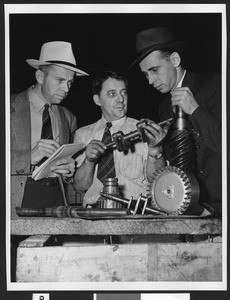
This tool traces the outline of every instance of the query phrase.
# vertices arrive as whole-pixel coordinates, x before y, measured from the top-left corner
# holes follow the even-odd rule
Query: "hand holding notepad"
[[[51,167],[55,165],[57,161],[62,159],[65,158],[71,157],[78,152],[83,149],[84,145],[85,147],[84,143],[75,143],[73,144],[65,144],[63,145],[54,152],[44,163],[37,168],[36,168],[32,174],[32,178],[35,180],[38,180],[48,176],[52,173],[51,168]]]

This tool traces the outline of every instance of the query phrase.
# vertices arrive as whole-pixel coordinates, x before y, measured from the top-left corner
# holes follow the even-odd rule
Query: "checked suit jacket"
[[[28,175],[31,174],[31,128],[30,105],[28,93],[28,89],[18,94],[11,94],[10,120],[11,152],[10,154],[11,158],[11,218],[16,218],[17,216],[15,210],[16,205],[20,207],[23,197],[26,180]],[[59,133],[59,137],[60,145],[72,142],[74,133],[77,129],[76,118],[67,108],[59,105],[58,108],[59,113],[58,117]]]

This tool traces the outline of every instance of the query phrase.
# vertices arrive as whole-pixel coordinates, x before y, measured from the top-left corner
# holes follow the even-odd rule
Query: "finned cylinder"
[[[120,196],[119,186],[118,183],[118,179],[116,178],[106,178],[103,183],[103,192],[110,195],[115,195]],[[116,202],[110,199],[105,198],[101,196],[98,200],[98,207],[101,208],[106,208],[104,209],[111,208],[118,209],[123,207],[122,204]]]

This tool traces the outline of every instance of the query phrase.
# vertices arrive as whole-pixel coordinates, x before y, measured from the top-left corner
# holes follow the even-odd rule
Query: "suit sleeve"
[[[206,145],[209,148],[218,153],[221,153],[221,87],[219,77],[215,77],[207,83],[199,92],[199,97],[198,101],[200,105],[193,113],[190,117],[190,119],[194,127],[195,131],[199,133],[200,137]]]
[[[30,132],[31,128],[30,127],[30,117],[29,110],[26,109],[26,106],[22,106],[22,109],[16,112],[13,106],[14,102],[16,98],[16,95],[11,95],[11,101],[10,124],[10,133],[11,141],[10,139],[11,153],[11,174],[17,175],[21,175],[30,173],[31,169],[31,151]],[[19,123],[24,125],[19,128]],[[21,113],[23,109],[23,117]],[[19,137],[18,133],[22,134]],[[23,119],[23,123],[22,123],[22,119]]]

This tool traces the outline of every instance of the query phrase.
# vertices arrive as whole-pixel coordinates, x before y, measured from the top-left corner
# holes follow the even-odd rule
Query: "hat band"
[[[63,61],[55,60],[50,60],[45,62],[56,64],[62,64],[72,67],[76,68],[76,64],[75,66],[74,64]]]
[[[173,49],[175,48],[175,44],[180,43],[181,43],[180,41],[172,40],[171,41],[160,43],[146,47],[147,48],[144,48],[138,52],[138,56],[140,56],[146,53],[151,50],[158,50],[169,49]]]
[[[171,43],[174,41],[169,41],[171,42],[164,43],[160,43],[153,45],[147,47],[143,49],[138,52],[138,56],[140,56],[146,53],[150,50],[152,50],[157,49],[155,50],[165,49],[169,48],[170,50]]]

